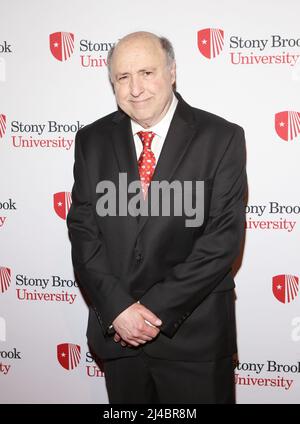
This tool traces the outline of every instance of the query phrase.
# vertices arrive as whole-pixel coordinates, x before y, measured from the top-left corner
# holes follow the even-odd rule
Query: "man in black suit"
[[[232,263],[239,253],[244,232],[244,199],[246,183],[244,134],[242,128],[215,115],[189,106],[174,89],[176,72],[173,48],[168,40],[146,32],[139,32],[128,35],[119,41],[109,55],[109,72],[119,110],[83,128],[77,133],[75,147],[74,183],[71,208],[67,218],[72,246],[72,257],[79,284],[87,296],[89,304],[88,340],[92,349],[103,361],[109,399],[110,403],[234,403],[234,386],[232,356],[236,351],[234,300],[234,282],[231,272]],[[187,225],[187,213],[177,214],[173,205],[168,213],[140,212],[153,196],[151,188],[163,181],[168,189],[175,182],[184,188],[185,181],[195,183],[202,181],[201,204],[197,203],[199,191],[194,184],[187,194],[198,212],[202,210],[202,221],[196,225]],[[138,203],[128,187],[137,181],[139,185]],[[177,201],[180,191],[174,190],[172,199]],[[167,199],[163,190],[158,202]],[[127,211],[121,204],[125,197],[128,207]]]

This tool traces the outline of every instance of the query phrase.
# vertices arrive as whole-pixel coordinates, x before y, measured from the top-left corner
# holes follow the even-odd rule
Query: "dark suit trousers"
[[[138,356],[114,359],[104,361],[104,368],[108,397],[111,404],[125,403],[130,404],[173,403],[178,404],[183,403],[206,404],[234,404],[234,371],[232,357],[227,358],[212,362],[169,361],[164,359],[149,357],[141,348],[141,352]]]

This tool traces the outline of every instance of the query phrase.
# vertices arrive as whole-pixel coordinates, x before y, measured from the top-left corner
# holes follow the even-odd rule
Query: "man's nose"
[[[144,92],[144,87],[139,75],[134,75],[131,77],[130,86],[130,90],[131,94],[133,97],[137,97]]]

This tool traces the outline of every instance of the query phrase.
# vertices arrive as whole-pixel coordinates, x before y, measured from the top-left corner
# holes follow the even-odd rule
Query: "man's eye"
[[[145,76],[149,76],[153,74],[153,72],[149,71],[145,71],[144,74]]]
[[[129,77],[125,75],[126,76],[122,76],[117,79],[120,81],[124,81]]]

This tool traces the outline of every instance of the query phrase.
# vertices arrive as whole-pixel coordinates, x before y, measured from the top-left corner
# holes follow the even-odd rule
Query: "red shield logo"
[[[71,193],[69,192],[58,192],[53,195],[54,207],[54,209],[57,215],[64,220],[65,220],[70,208],[72,202],[71,199]]]
[[[273,293],[276,299],[282,303],[289,303],[295,299],[298,293],[299,289],[299,280],[297,276],[289,275],[278,275],[273,277],[273,282],[272,287]]]
[[[50,34],[49,38],[50,44],[50,50],[52,54],[57,60],[62,61],[66,61],[70,57],[73,52],[74,48],[74,34],[67,32],[58,32]]]
[[[6,116],[4,114],[0,114],[0,138],[1,138],[5,135],[6,127]]]
[[[292,111],[283,111],[275,114],[275,129],[277,133],[280,138],[286,141],[290,141],[297,137],[300,133],[300,113]]]
[[[4,293],[9,287],[11,282],[11,271],[9,268],[5,267],[0,267],[0,293]]]
[[[61,344],[57,345],[57,358],[61,366],[67,370],[71,370],[77,367],[80,361],[81,355],[81,349],[79,345],[77,345],[69,343],[63,343],[65,344]]]
[[[220,54],[223,49],[224,43],[224,31],[220,29],[207,28],[202,30],[198,31],[198,47],[201,54],[207,58],[210,59],[214,58]]]

